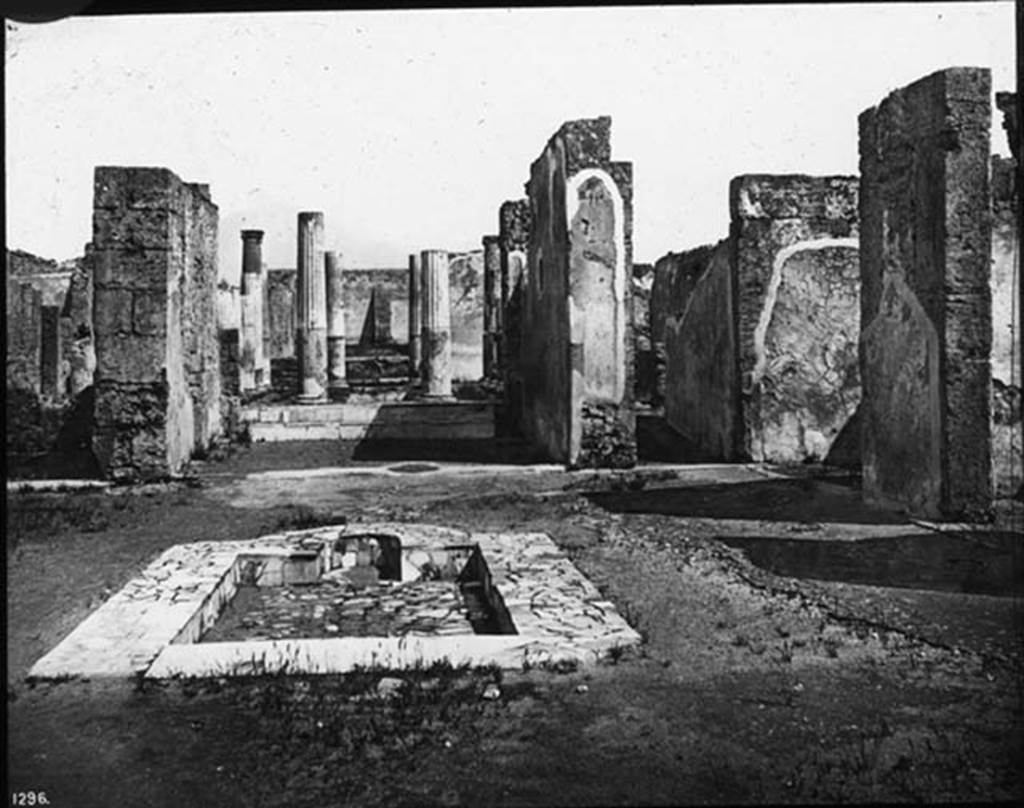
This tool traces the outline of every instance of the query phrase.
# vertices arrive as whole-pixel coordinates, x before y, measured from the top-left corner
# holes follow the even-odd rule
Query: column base
[[[301,393],[296,396],[296,402],[300,404],[313,404],[328,403],[328,396],[326,392],[314,395]]]

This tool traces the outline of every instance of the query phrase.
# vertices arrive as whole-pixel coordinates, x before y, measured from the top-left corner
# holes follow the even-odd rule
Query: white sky
[[[562,121],[611,114],[613,159],[633,161],[635,182],[634,261],[641,262],[724,237],[728,228],[727,182],[738,173],[857,173],[857,115],[895,89],[945,66],[990,66],[995,90],[1014,90],[1014,5],[1007,3],[554,8],[79,17],[42,25],[8,24],[6,57],[7,245],[59,260],[78,255],[91,236],[92,175],[95,164],[168,166],[186,181],[207,182],[220,209],[220,275],[235,281],[240,271],[240,228],[265,229],[264,256],[269,266],[294,266],[296,214],[301,210],[324,210],[328,249],[340,249],[347,266],[405,266],[408,253],[426,248],[475,249],[483,235],[496,232],[499,203],[522,195],[530,164]],[[1000,116],[993,116],[993,152],[1008,154]]]

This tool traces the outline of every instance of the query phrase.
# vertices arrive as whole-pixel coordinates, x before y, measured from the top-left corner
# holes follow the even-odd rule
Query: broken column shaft
[[[242,392],[260,389],[269,383],[269,369],[263,346],[263,302],[261,245],[264,232],[260,230],[241,230],[243,245],[241,287],[240,291],[241,313],[240,378],[238,383]]]
[[[412,253],[409,257],[408,310],[410,372],[412,378],[418,378],[421,372],[422,352],[422,276],[420,256]]]
[[[347,386],[345,362],[346,362],[345,333],[344,279],[339,254],[334,251],[326,251],[324,265],[326,289],[327,327],[328,385],[333,390],[346,390]]]
[[[448,253],[438,250],[424,250],[421,255],[422,279],[422,364],[423,396],[429,398],[446,398],[452,395],[452,370],[450,304],[448,269]]]
[[[326,278],[323,247],[324,227],[322,212],[303,212],[298,214],[297,268],[297,323],[296,346],[299,363],[299,400],[310,403],[325,400],[327,388],[327,335]]]

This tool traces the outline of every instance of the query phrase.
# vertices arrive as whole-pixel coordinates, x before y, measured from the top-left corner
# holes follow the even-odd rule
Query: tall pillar
[[[452,396],[452,365],[448,252],[437,250],[426,250],[421,253],[422,281],[422,364],[423,396],[429,398],[446,398]]]
[[[243,244],[241,294],[240,388],[242,392],[261,389],[269,385],[269,368],[263,345],[263,290],[261,245],[264,233],[260,230],[241,230]]]
[[[328,384],[330,389],[340,391],[347,390],[345,331],[344,278],[339,253],[335,251],[326,251],[324,255],[325,262],[324,266],[325,272],[327,316],[327,328]]]
[[[483,374],[486,379],[496,377],[500,371],[499,351],[501,331],[500,317],[501,313],[501,260],[500,237],[496,235],[483,237],[484,259],[484,297]]]
[[[299,401],[313,403],[325,400],[327,391],[327,331],[326,280],[324,268],[324,224],[322,212],[303,212],[298,214],[297,266],[297,323],[296,346],[299,363]]]
[[[859,198],[861,297],[860,329],[862,494],[868,501],[929,518],[975,518],[988,512],[992,498],[991,434],[992,248],[992,202],[989,183],[990,161],[991,72],[985,67],[958,67],[941,70],[896,91],[859,116],[860,191]]]
[[[420,256],[412,253],[409,257],[409,277],[408,288],[409,292],[408,303],[409,307],[408,314],[409,340],[410,374],[415,380],[421,375],[422,355],[422,273]]]

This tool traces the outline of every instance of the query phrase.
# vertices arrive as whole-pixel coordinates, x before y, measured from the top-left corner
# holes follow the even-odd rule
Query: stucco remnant
[[[532,166],[527,191],[532,215],[519,337],[519,366],[523,387],[522,427],[527,438],[554,459],[573,467],[629,467],[636,463],[635,416],[633,405],[633,342],[631,325],[632,229],[632,164],[610,160],[610,117],[564,123]]]
[[[783,462],[824,461],[860,402],[857,357],[859,306],[858,289],[857,178],[843,176],[743,175],[733,179],[730,188],[731,235],[717,244],[664,256],[655,265],[650,317],[653,350],[664,355],[664,373],[657,380],[658,392],[664,395],[665,418],[705,458]]]
[[[858,178],[849,176],[745,175],[733,179],[730,188],[731,227],[736,273],[737,340],[740,381],[740,456],[761,462],[825,461],[837,436],[856,411],[860,397],[857,351],[859,332],[859,268],[857,218]]]

